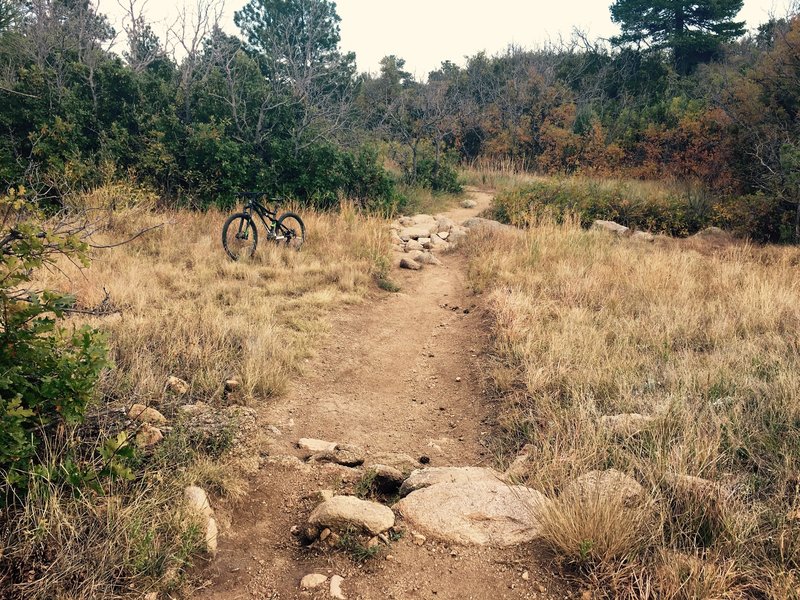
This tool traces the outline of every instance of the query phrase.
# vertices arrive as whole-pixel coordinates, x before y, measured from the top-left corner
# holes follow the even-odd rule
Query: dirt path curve
[[[381,294],[363,304],[345,308],[333,318],[331,335],[288,396],[270,408],[266,421],[274,426],[266,460],[246,501],[236,507],[220,540],[218,557],[204,571],[207,586],[194,597],[228,600],[247,599],[329,598],[327,585],[313,593],[300,591],[298,583],[304,575],[315,572],[346,577],[342,589],[348,599],[421,598],[453,599],[514,598],[548,598],[527,547],[503,550],[455,547],[429,542],[420,548],[407,536],[384,549],[379,556],[359,565],[344,553],[304,548],[290,532],[293,525],[302,526],[315,503],[314,493],[321,489],[338,489],[354,478],[348,469],[328,465],[311,467],[292,458],[301,454],[293,446],[299,438],[306,437],[359,445],[371,455],[383,452],[401,452],[416,458],[428,455],[431,466],[492,465],[492,458],[480,440],[488,433],[486,422],[490,412],[478,375],[480,353],[486,345],[483,311],[465,286],[465,258],[458,253],[442,255],[443,266],[429,266],[418,272],[397,271],[392,274],[403,290],[396,294]],[[470,189],[470,197],[478,202],[474,209],[454,209],[445,214],[458,223],[488,207],[491,195]]]

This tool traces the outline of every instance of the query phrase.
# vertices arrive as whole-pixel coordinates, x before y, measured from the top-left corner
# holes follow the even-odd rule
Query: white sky
[[[611,22],[609,8],[612,0],[404,0],[337,0],[337,7],[341,22],[342,49],[356,53],[359,70],[377,72],[382,56],[394,54],[406,60],[406,69],[422,78],[447,59],[462,65],[465,58],[484,50],[491,54],[502,51],[511,43],[526,47],[535,47],[560,36],[568,38],[575,27],[588,32],[590,39],[613,36],[618,30]],[[745,0],[741,17],[751,29],[767,20],[770,14],[784,15],[791,0]],[[182,1],[149,0],[145,12],[159,36],[175,18]],[[239,33],[233,22],[233,13],[245,4],[247,0],[226,0],[224,28],[231,33]],[[100,0],[100,11],[106,13],[119,31],[118,20],[122,14],[116,0]]]

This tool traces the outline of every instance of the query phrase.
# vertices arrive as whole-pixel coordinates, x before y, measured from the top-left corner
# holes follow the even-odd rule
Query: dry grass
[[[506,453],[526,443],[534,447],[528,483],[557,498],[544,521],[544,537],[561,560],[594,583],[599,594],[611,598],[787,598],[800,596],[800,360],[797,337],[800,326],[800,249],[731,245],[702,252],[683,243],[646,244],[581,230],[575,221],[560,225],[542,221],[527,231],[487,231],[471,240],[470,283],[488,294],[495,319],[497,360],[490,366],[497,391],[505,398],[498,447]],[[643,520],[629,510],[577,505],[558,496],[569,482],[590,470],[613,468],[628,474],[644,486],[656,515]],[[652,424],[639,434],[617,437],[599,425],[600,416],[635,412],[654,417]],[[675,475],[699,476],[713,483],[709,486],[693,486]]]
[[[149,590],[171,590],[181,585],[181,569],[192,561],[203,541],[199,531],[178,509],[184,485],[197,484],[208,490],[216,504],[223,495],[234,501],[247,491],[243,476],[258,451],[226,453],[234,433],[214,442],[213,452],[199,446],[176,418],[177,405],[201,400],[222,411],[225,404],[223,385],[227,378],[237,378],[242,384],[236,401],[257,409],[271,398],[284,392],[290,378],[301,374],[303,359],[313,353],[316,341],[326,330],[326,314],[344,304],[358,303],[389,272],[389,230],[384,220],[361,215],[348,205],[336,213],[320,214],[300,209],[309,234],[301,253],[271,247],[262,241],[255,257],[247,262],[230,262],[221,247],[220,232],[225,215],[219,212],[154,211],[147,193],[126,203],[124,189],[96,191],[87,201],[104,208],[124,206],[105,213],[104,229],[92,241],[100,244],[126,239],[142,229],[160,223],[165,225],[121,247],[97,251],[92,266],[81,272],[66,263],[62,272],[43,273],[38,283],[45,287],[73,292],[82,308],[93,309],[109,295],[105,305],[119,311],[107,316],[75,316],[69,320],[76,325],[87,323],[105,332],[115,366],[103,376],[91,414],[101,416],[63,435],[71,443],[81,439],[80,454],[92,460],[98,441],[125,426],[118,410],[136,402],[157,405],[175,427],[153,453],[140,452],[130,464],[136,475],[135,481],[103,482],[103,494],[86,491],[76,495],[65,487],[40,481],[18,507],[0,515],[0,598],[52,599],[137,598]],[[165,391],[165,379],[172,374],[189,382],[189,395],[177,399]],[[256,427],[247,443],[257,450],[259,441]]]

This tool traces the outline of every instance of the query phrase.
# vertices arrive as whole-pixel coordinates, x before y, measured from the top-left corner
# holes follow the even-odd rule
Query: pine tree
[[[700,63],[712,59],[718,51],[721,43],[734,39],[745,33],[744,22],[734,21],[743,6],[743,0],[707,0],[696,2],[685,0],[616,0],[611,7],[612,21],[621,25],[622,33],[611,41],[618,45],[634,44],[657,50],[670,50],[676,71],[683,75],[689,73]]]

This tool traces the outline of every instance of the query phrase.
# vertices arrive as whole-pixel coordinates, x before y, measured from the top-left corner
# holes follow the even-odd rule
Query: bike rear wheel
[[[253,256],[258,242],[258,234],[255,223],[251,216],[247,213],[237,213],[229,216],[223,227],[222,234],[222,241],[225,251],[232,260],[238,260],[241,258],[249,258]]]
[[[291,212],[287,212],[278,219],[275,230],[275,240],[278,245],[284,246],[299,251],[305,240],[305,227],[303,222],[297,214]]]

